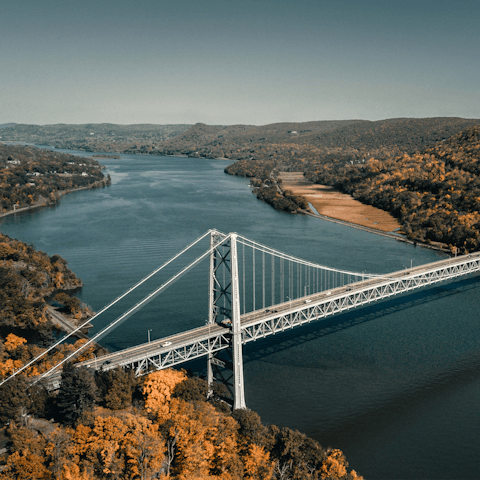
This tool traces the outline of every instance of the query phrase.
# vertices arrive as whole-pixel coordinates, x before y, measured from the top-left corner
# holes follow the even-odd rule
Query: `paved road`
[[[47,311],[50,316],[52,323],[60,329],[68,333],[72,333],[77,327],[70,319],[59,312],[52,307],[50,305],[47,309]],[[86,339],[90,338],[80,330],[74,333],[79,338]],[[87,328],[89,324],[88,323]]]
[[[472,260],[480,259],[480,253],[437,261],[432,263],[390,273],[378,278],[370,278],[363,281],[314,294],[309,296],[275,305],[266,309],[258,310],[241,316],[241,326],[245,328],[259,323],[270,317],[275,318],[282,314],[300,309],[307,304],[319,304],[328,299],[334,299],[343,295],[358,292],[386,282],[416,276],[445,267]],[[166,353],[172,350],[177,350],[184,347],[189,348],[193,343],[231,333],[230,329],[220,325],[207,325],[133,347],[81,363],[81,365],[97,369],[101,368],[108,369],[113,368],[118,365],[140,361],[146,357]],[[54,374],[51,378],[55,377],[59,378],[59,374]]]

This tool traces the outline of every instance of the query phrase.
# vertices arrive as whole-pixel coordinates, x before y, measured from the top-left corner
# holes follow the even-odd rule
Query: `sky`
[[[0,124],[9,122],[33,124],[77,123],[156,124],[264,124],[289,121],[356,119],[377,120],[389,118],[451,116],[480,119],[480,0],[291,0],[3,0],[0,4]]]

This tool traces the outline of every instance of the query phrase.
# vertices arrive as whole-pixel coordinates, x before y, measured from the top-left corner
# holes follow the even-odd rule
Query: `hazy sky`
[[[155,123],[262,124],[285,121],[300,121],[359,118],[373,120],[397,117],[459,116],[480,119],[480,0],[291,0],[2,0],[0,4],[0,123]]]

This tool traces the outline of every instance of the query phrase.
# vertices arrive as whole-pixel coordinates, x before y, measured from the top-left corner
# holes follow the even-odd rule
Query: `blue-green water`
[[[368,479],[474,479],[479,477],[478,435],[480,431],[479,384],[480,347],[479,278],[472,277],[407,295],[247,345],[244,352],[247,406],[259,412],[264,422],[299,429],[323,443],[343,449],[352,467]],[[1,232],[35,245],[37,249],[62,255],[85,284],[79,296],[97,311],[209,228],[236,232],[283,251],[326,265],[355,271],[381,273],[438,260],[442,254],[318,219],[277,212],[251,195],[247,180],[223,174],[227,161],[165,157],[122,155],[120,160],[102,159],[113,180],[110,188],[73,193],[64,197],[59,206],[1,218]],[[112,350],[146,341],[149,328],[153,339],[203,324],[207,314],[208,271],[198,268],[104,339]],[[99,321],[98,329],[126,308],[123,302],[118,309]],[[129,306],[163,279],[157,279],[130,301]],[[167,269],[166,276],[178,270],[179,263]]]

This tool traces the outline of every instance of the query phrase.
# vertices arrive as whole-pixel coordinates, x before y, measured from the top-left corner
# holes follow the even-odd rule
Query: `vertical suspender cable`
[[[283,258],[280,258],[280,302],[283,302],[284,300],[284,262]]]
[[[256,248],[252,247],[253,261],[253,283],[252,281],[253,287],[253,310],[254,312],[256,308],[255,305],[255,288],[256,290],[255,281],[255,249]]]
[[[308,293],[309,295],[311,290],[310,287],[310,281],[311,269],[309,265],[308,268],[308,278],[306,279],[307,285]]]
[[[305,270],[305,288],[307,295],[309,292],[309,281],[308,283],[309,275],[309,267],[306,267]]]
[[[300,268],[301,268],[299,264],[297,262],[297,299],[300,295],[299,293],[300,287]]]
[[[245,298],[245,246],[243,242],[242,245],[242,272],[243,280],[242,284],[243,284],[242,288],[243,304],[243,311],[244,315],[246,313]]]
[[[266,251],[262,250],[262,294],[262,308],[265,308],[265,252]]]
[[[292,299],[293,295],[293,266],[291,261],[289,261],[289,298]]]
[[[299,265],[297,267],[297,298],[301,297],[302,296],[301,289],[302,278],[301,277],[302,267],[303,266]]]
[[[309,268],[305,267],[304,276],[304,295],[308,294],[307,293],[308,284],[307,281],[307,275],[308,269]]]
[[[274,305],[275,303],[275,257],[274,255],[270,255],[271,259],[271,291],[272,289],[271,298],[271,305]]]
[[[222,288],[225,289],[226,289],[226,260],[227,259],[223,258],[222,263],[223,279]],[[226,300],[227,300],[226,296],[226,292],[224,290],[223,295],[223,307],[225,308],[227,307]]]

